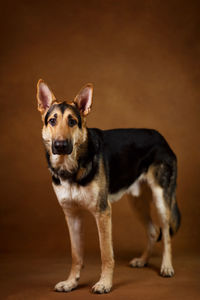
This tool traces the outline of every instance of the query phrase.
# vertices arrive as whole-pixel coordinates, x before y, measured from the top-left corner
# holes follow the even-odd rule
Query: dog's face
[[[65,102],[61,102],[57,101],[55,97],[47,85],[43,80],[39,80],[37,86],[37,90],[38,110],[40,111],[44,125],[43,126],[42,134],[45,145],[49,152],[50,152],[54,155],[70,155],[75,147],[83,143],[86,137],[86,117],[90,111],[92,103],[92,97],[93,89],[91,84],[88,84],[84,87],[81,90],[75,98],[74,101],[69,103]]]

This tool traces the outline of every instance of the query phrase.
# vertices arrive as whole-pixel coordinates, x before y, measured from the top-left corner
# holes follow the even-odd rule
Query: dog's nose
[[[73,147],[71,141],[65,140],[56,140],[53,142],[52,149],[53,154],[70,154],[72,151]]]
[[[54,146],[56,150],[61,150],[66,148],[68,144],[66,140],[57,140],[54,142]]]

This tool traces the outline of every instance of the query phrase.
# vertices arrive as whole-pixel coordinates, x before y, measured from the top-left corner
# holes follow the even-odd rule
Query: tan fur
[[[40,88],[39,88],[41,84],[43,84],[47,86],[43,79],[39,79],[37,85],[37,92],[36,96],[38,101],[38,109],[40,112],[42,117],[42,121],[44,121],[44,115],[47,110],[44,109],[42,103],[41,104],[40,93]],[[56,100],[56,99],[52,91],[50,91],[51,93],[51,98],[50,105],[52,105]]]
[[[82,220],[82,216],[80,211],[75,207],[64,211],[66,216],[65,216],[69,231],[70,235],[71,244],[72,262],[71,270],[67,280],[60,282],[55,286],[55,290],[68,292],[77,287],[80,276],[80,272],[83,266],[83,237]]]
[[[155,167],[150,167],[148,172],[147,175],[148,184],[149,184],[152,190],[153,198],[154,202],[160,221],[162,229],[163,239],[163,247],[164,245],[163,257],[161,266],[161,270],[160,272],[162,276],[170,277],[174,275],[174,270],[172,265],[171,244],[171,239],[169,231],[170,210],[166,203],[166,199],[164,198],[163,189],[160,187],[155,178]]]
[[[77,151],[80,145],[84,144],[87,138],[87,134],[84,126],[82,130],[80,130],[77,125],[74,129],[69,127],[67,121],[69,115],[72,115],[75,120],[77,120],[76,116],[73,113],[71,109],[66,109],[64,115],[58,110],[54,110],[49,116],[48,121],[53,117],[53,115],[57,114],[57,121],[56,125],[52,127],[48,124],[47,126],[43,126],[42,134],[43,140],[52,158],[52,164],[54,168],[62,167],[64,169],[70,171],[76,169],[77,165],[77,155],[78,155]],[[66,138],[71,139],[75,145],[73,153],[69,156],[63,155],[52,155],[52,150],[51,148],[52,140],[56,139],[61,140]],[[55,102],[58,103],[60,102]]]
[[[82,113],[83,116],[87,116],[90,113],[92,105],[93,88],[93,85],[90,83],[88,83],[88,84],[81,88],[81,89],[77,95],[74,100],[74,104],[75,103],[79,106],[80,97],[85,89],[87,89],[87,88],[91,90],[91,96],[90,94],[91,101],[90,106],[83,112]]]
[[[109,204],[109,208],[104,212],[99,212],[95,213],[95,216],[98,229],[100,245],[101,254],[102,266],[102,271],[100,279],[93,287],[93,292],[103,293],[111,291],[113,274],[114,262],[113,254],[112,241],[112,236],[111,215],[111,208]]]

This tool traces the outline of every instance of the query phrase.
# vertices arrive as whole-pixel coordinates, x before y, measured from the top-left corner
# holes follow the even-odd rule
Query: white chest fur
[[[97,207],[98,203],[98,198],[100,187],[96,181],[92,181],[91,183],[86,186],[81,186],[75,183],[71,183],[66,180],[64,181],[61,180],[61,184],[57,185],[53,184],[53,187],[57,197],[59,204],[64,208],[62,209],[73,207],[81,207],[89,210],[93,210]],[[146,179],[143,173],[129,188],[120,190],[117,194],[109,194],[108,199],[111,203],[118,200],[126,193],[130,194],[137,197],[140,195],[140,182]]]
[[[98,200],[99,188],[96,182],[93,182],[86,186],[81,186],[75,183],[70,183],[67,181],[61,181],[61,185],[57,185],[53,184],[53,187],[57,197],[60,205],[64,208],[75,206],[79,206],[90,210],[94,209],[97,205],[98,204]]]

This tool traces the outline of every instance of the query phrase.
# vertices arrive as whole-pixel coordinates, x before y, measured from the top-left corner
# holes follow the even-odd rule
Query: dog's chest
[[[86,186],[82,186],[75,183],[70,183],[69,181],[65,180],[66,181],[61,181],[61,185],[57,185],[53,184],[53,187],[57,197],[60,205],[64,208],[66,208],[72,206],[78,206],[89,209],[96,207],[98,198],[99,190],[97,183],[93,182],[89,184]]]

